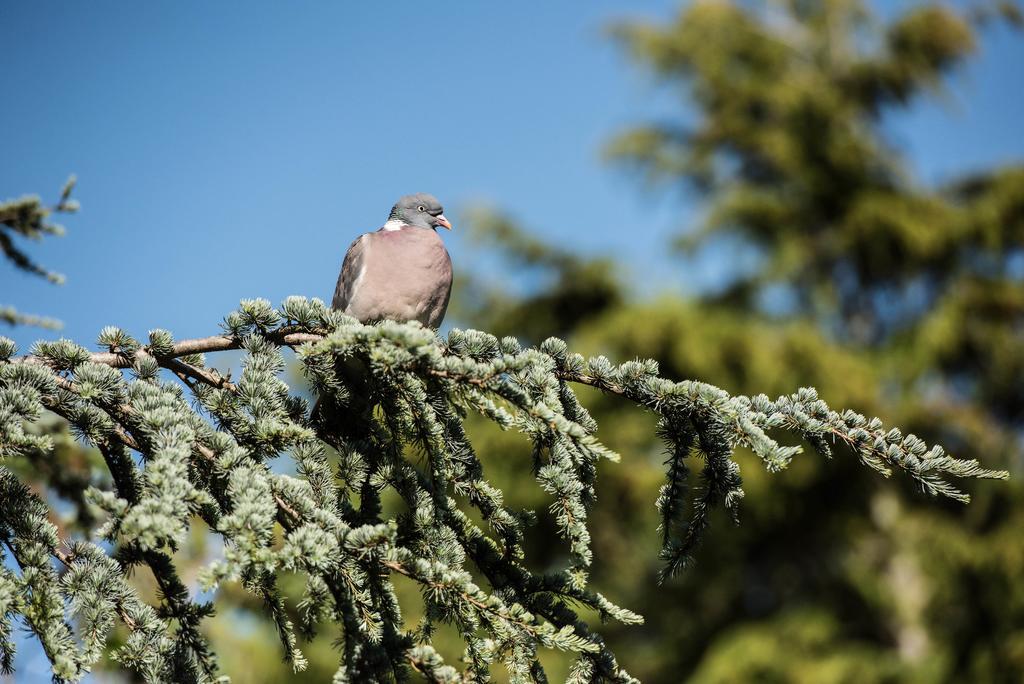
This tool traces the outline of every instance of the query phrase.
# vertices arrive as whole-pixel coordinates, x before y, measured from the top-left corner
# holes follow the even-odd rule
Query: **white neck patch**
[[[404,221],[397,219],[390,219],[383,225],[381,229],[387,231],[393,231],[402,229],[406,225]]]

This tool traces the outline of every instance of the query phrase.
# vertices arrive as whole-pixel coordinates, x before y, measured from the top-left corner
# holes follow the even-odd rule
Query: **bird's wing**
[[[352,243],[345,256],[332,301],[332,308],[341,311],[345,311],[354,295],[364,268],[364,258],[369,234],[363,234]]]

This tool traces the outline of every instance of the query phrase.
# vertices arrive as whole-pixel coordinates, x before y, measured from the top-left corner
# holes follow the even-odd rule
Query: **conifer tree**
[[[544,269],[543,285],[518,298],[476,287],[467,319],[503,335],[529,330],[533,340],[558,333],[583,354],[654,357],[670,377],[699,378],[736,393],[784,392],[798,383],[811,383],[831,402],[886,416],[957,453],[1018,470],[1021,461],[1019,385],[1021,345],[1019,243],[1021,228],[1019,166],[977,168],[944,184],[924,184],[888,133],[889,113],[919,108],[980,50],[982,39],[1003,28],[989,5],[917,3],[880,19],[867,13],[865,3],[689,3],[668,23],[622,25],[615,34],[638,63],[679,98],[680,106],[613,143],[610,156],[704,211],[704,225],[683,224],[679,242],[686,255],[683,274],[721,256],[722,245],[759,257],[726,288],[642,299],[629,287],[644,275],[622,280],[606,262],[518,235],[507,214],[480,223],[514,266]],[[709,536],[695,568],[653,592],[643,580],[658,569],[643,560],[654,540],[638,532],[625,537],[617,530],[653,527],[638,498],[660,474],[656,464],[642,460],[628,471],[610,469],[602,482],[606,494],[592,513],[595,547],[617,551],[591,573],[593,582],[648,618],[644,625],[626,630],[610,624],[603,632],[620,653],[632,653],[633,673],[650,682],[718,682],[760,678],[784,681],[1018,681],[1024,672],[1019,625],[1024,621],[1023,560],[1014,550],[1024,517],[1024,492],[1016,478],[1007,486],[978,488],[970,508],[928,505],[902,487],[862,480],[842,462],[803,461],[793,478],[766,478],[747,469],[743,525]],[[853,282],[814,261],[823,246],[848,250],[840,257],[853,266],[871,261],[872,243],[852,229],[863,224],[814,221],[842,204],[870,206],[882,196],[874,182],[844,180],[833,168],[843,149],[820,129],[857,132],[860,148],[878,156],[862,162],[897,169],[884,197],[891,206],[917,206],[922,195],[941,212],[881,212],[875,237],[890,246],[913,236],[944,246],[944,265],[884,252],[886,288],[863,282],[872,295],[859,300]],[[602,396],[585,396],[610,445],[627,454],[654,450],[644,417]],[[843,60],[908,78],[906,97],[863,104],[831,84]],[[756,183],[761,195],[794,202],[788,214],[728,215],[730,197],[743,182]],[[686,157],[706,142],[711,135],[717,183],[706,184],[686,171]],[[746,141],[758,136],[793,155],[771,173],[743,175],[763,167]],[[915,50],[936,54],[942,44],[956,46],[941,68],[922,71]],[[574,290],[584,281],[603,296],[573,310]],[[815,57],[809,44],[824,52],[826,33],[850,51]],[[572,309],[572,324],[551,328],[552,311]],[[800,124],[800,106],[820,118],[820,128]],[[812,194],[797,190],[814,179],[831,179]],[[782,58],[770,65],[760,58],[767,43]],[[992,193],[961,194],[975,179]],[[847,318],[838,297],[826,296],[838,287],[846,293]]]
[[[889,142],[883,128],[886,113],[911,104],[936,89],[977,50],[978,27],[999,17],[1020,25],[1022,18],[1016,3],[979,3],[962,12],[940,4],[921,3],[886,24],[878,22],[861,0],[809,3],[793,0],[761,10],[733,2],[696,2],[668,26],[632,24],[619,26],[618,35],[632,55],[682,92],[697,108],[697,118],[681,113],[677,121],[634,128],[613,141],[608,153],[618,161],[634,165],[656,182],[680,182],[709,198],[702,224],[680,236],[679,247],[693,251],[717,239],[733,239],[762,256],[750,271],[739,273],[717,302],[744,310],[766,312],[765,290],[783,295],[786,313],[813,317],[830,336],[876,347],[903,336],[942,338],[942,320],[955,311],[971,310],[979,328],[1020,320],[1014,255],[1022,248],[1021,209],[1024,199],[1024,167],[1016,165],[971,174],[931,189],[915,179],[900,151]],[[1004,382],[1023,366],[1019,357],[983,359],[985,366],[980,399],[1005,415],[1019,415],[1022,398]],[[950,376],[962,375],[974,331],[964,330],[960,339],[940,339],[935,362]]]
[[[834,412],[809,388],[780,398],[733,396],[705,383],[662,379],[654,362],[582,358],[553,337],[533,349],[477,331],[453,330],[445,340],[416,324],[363,325],[317,301],[295,297],[275,310],[264,300],[248,300],[224,319],[222,335],[177,342],[164,330],[151,330],[145,345],[114,326],[99,332],[97,353],[65,340],[38,343],[27,356],[17,356],[12,342],[0,339],[0,456],[34,458],[53,449],[52,439],[31,429],[45,409],[60,415],[101,454],[110,476],[110,487],[89,487],[84,497],[104,514],[102,524],[81,535],[59,535],[45,502],[0,464],[0,540],[6,552],[0,586],[2,666],[9,672],[14,658],[11,631],[19,620],[39,639],[58,681],[78,681],[103,654],[115,624],[129,634],[110,655],[146,682],[212,681],[223,675],[200,627],[215,605],[192,598],[172,556],[198,519],[223,540],[224,555],[203,570],[207,588],[237,581],[259,599],[279,632],[282,657],[302,671],[301,639],[330,629],[340,644],[335,681],[403,681],[416,671],[430,681],[485,681],[500,662],[514,681],[546,681],[537,651],[553,648],[576,654],[571,681],[634,681],[579,610],[630,625],[643,618],[587,587],[593,559],[587,514],[596,497],[599,463],[620,459],[596,438],[597,426],[572,389],[586,385],[655,413],[666,450],[667,480],[658,497],[666,578],[685,565],[706,531],[713,508],[737,513],[743,494],[734,449],[750,448],[771,472],[784,469],[801,448],[778,441],[776,435],[799,436],[828,456],[834,446],[885,476],[899,471],[930,493],[967,501],[949,478],[1005,478],[1007,473],[983,468],[851,411]],[[469,412],[521,433],[532,445],[532,470],[567,553],[563,566],[545,572],[532,568],[523,546],[534,513],[510,508],[483,470],[491,454],[477,454],[463,429]],[[307,405],[280,379],[285,348],[294,348],[311,386],[340,421],[309,419]],[[431,641],[440,623],[453,625],[465,643],[462,664],[445,663]],[[241,376],[236,381],[207,367],[205,354],[232,349],[244,350]],[[417,624],[404,620],[393,582],[400,576],[420,586]],[[146,604],[126,577],[137,566],[148,567],[160,588],[159,605]],[[305,596],[292,607],[278,588],[282,572],[305,577]],[[272,466],[283,458],[294,462],[294,475]],[[689,470],[694,457],[704,464],[693,484]]]
[[[887,113],[915,105],[969,59],[984,34],[977,15],[953,13],[948,6],[922,2],[884,22],[862,13],[856,22],[842,21],[844,3],[774,3],[768,12],[762,3],[692,3],[668,24],[631,26],[617,33],[640,63],[680,93],[680,110],[635,134],[662,136],[645,157],[634,155],[636,138],[612,147],[670,190],[698,200],[713,228],[679,241],[698,260],[701,246],[723,238],[761,255],[752,276],[742,270],[732,288],[690,298],[667,296],[593,313],[566,337],[579,351],[656,356],[665,374],[701,378],[735,392],[779,391],[808,379],[830,400],[887,416],[964,454],[1010,465],[1020,464],[1020,405],[1005,388],[1020,388],[1019,280],[1020,188],[1002,181],[984,204],[965,204],[959,180],[931,187],[914,179],[909,161],[886,138]],[[656,594],[629,580],[642,544],[632,539],[616,546],[630,559],[593,578],[649,617],[637,640],[611,626],[605,631],[612,642],[644,649],[644,681],[677,681],[677,672],[691,673],[692,682],[732,681],[742,676],[823,681],[1017,681],[1024,670],[1019,648],[1024,599],[1018,580],[1024,566],[1013,551],[1024,493],[1018,485],[978,490],[971,510],[919,505],[891,485],[864,490],[840,462],[809,465],[798,480],[764,480],[749,472],[743,527],[711,537],[695,570]],[[824,294],[839,286],[826,281],[838,275],[814,263],[821,246],[869,245],[846,226],[752,211],[752,225],[723,219],[737,175],[760,166],[748,159],[743,137],[761,133],[782,150],[804,150],[772,174],[756,177],[765,196],[793,199],[797,216],[824,215],[839,201],[867,206],[879,196],[873,185],[830,174],[829,138],[781,113],[758,121],[756,99],[796,106],[800,78],[822,86],[803,91],[803,106],[818,112],[826,127],[856,130],[900,170],[889,201],[910,204],[922,193],[944,208],[941,222],[919,211],[903,212],[919,235],[948,246],[947,268],[921,269],[921,260],[885,257],[891,288],[879,288],[865,301],[875,309],[845,318],[839,300],[818,294],[805,307],[794,284],[799,278]],[[969,41],[943,69],[913,83],[916,96],[880,102],[868,121],[850,115],[857,107],[828,105],[850,95],[830,87],[829,62],[788,46],[796,38],[822,45],[825,31],[859,51],[845,56],[871,62],[900,24],[917,27],[914,39],[924,44],[951,39],[946,31],[928,31],[916,16],[936,12]],[[645,473],[609,474],[603,485],[625,504],[607,506],[606,519],[634,526],[644,515],[627,504],[654,468]],[[643,450],[642,420],[597,397],[589,404],[598,420],[636,450]],[[708,186],[679,171],[686,153],[700,147],[704,130],[717,135],[713,167],[726,181]],[[757,52],[766,41],[788,58],[761,72]],[[971,171],[975,179],[1013,179],[1011,167]],[[980,243],[970,226],[977,218],[1000,238]],[[830,178],[815,195],[797,192],[802,179]],[[888,60],[894,73],[913,74],[914,56]],[[879,240],[890,241],[892,215],[882,215]],[[797,254],[808,270],[780,271]],[[547,290],[530,298],[539,303],[559,296]],[[520,322],[493,315],[511,330]],[[855,266],[872,257],[847,256]],[[692,98],[692,92],[712,93],[704,100]]]

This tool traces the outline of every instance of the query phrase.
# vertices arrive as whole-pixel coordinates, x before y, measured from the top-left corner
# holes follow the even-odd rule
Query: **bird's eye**
[[[421,212],[425,211],[425,207],[423,205],[419,205],[417,208],[417,210]]]

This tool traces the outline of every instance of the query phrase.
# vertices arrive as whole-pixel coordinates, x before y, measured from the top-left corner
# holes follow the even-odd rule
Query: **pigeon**
[[[388,219],[379,230],[360,235],[350,246],[344,258],[331,307],[352,316],[364,324],[386,320],[402,322],[415,320],[435,330],[440,326],[448,305],[452,282],[451,259],[435,228],[452,228],[439,201],[430,194],[418,193],[401,197],[392,208]],[[336,372],[346,389],[339,396],[321,396],[313,407],[310,418],[328,441],[341,450],[343,445],[331,436],[337,435],[350,444],[367,445],[372,436],[366,425],[372,420],[374,400],[372,375],[365,363],[355,358],[344,358],[337,361]]]
[[[350,246],[345,256],[331,306],[367,324],[389,319],[400,322],[415,320],[436,331],[444,318],[450,297],[452,281],[451,259],[436,229],[440,226],[451,231],[452,226],[444,215],[442,205],[434,196],[423,192],[401,197],[392,208],[388,219],[380,229],[360,235]]]

